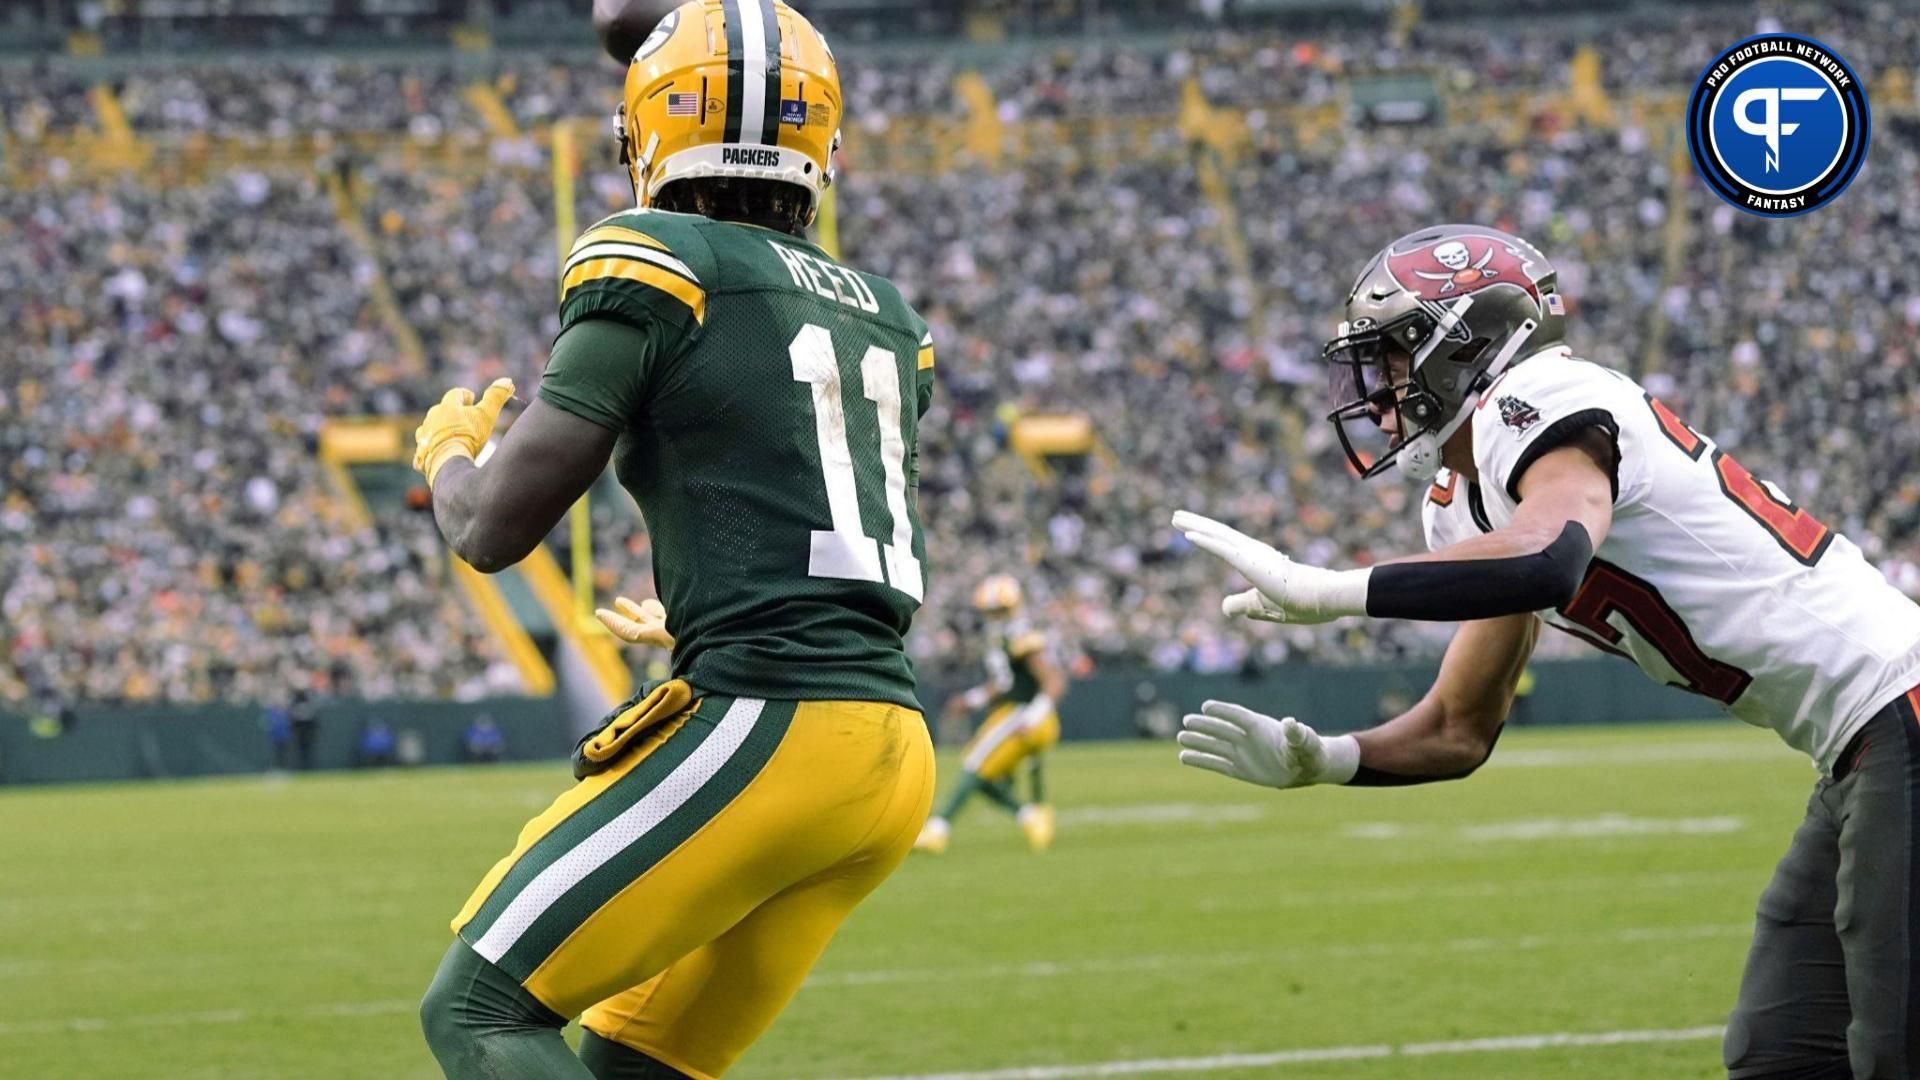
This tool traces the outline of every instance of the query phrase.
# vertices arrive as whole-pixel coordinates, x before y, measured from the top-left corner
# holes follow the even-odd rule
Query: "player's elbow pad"
[[[1592,539],[1581,522],[1569,521],[1555,540],[1539,553],[1496,559],[1408,563],[1374,567],[1368,582],[1367,613],[1371,617],[1437,621],[1468,621],[1557,608],[1570,601],[1579,588],[1593,554]]]

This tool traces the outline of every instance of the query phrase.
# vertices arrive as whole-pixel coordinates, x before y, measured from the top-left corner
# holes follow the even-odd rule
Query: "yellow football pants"
[[[931,742],[920,713],[900,706],[866,702],[778,702],[710,696],[651,731],[606,771],[580,782],[524,828],[516,848],[489,873],[453,923],[459,936],[555,1012],[697,1079],[722,1075],[783,1010],[847,914],[902,862],[928,812],[934,776]]]
[[[1019,704],[1007,703],[996,708],[969,743],[963,757],[963,766],[986,781],[995,782],[1008,778],[1023,760],[1052,748],[1060,739],[1060,726],[1057,713],[1050,712],[1035,720],[1021,723]]]

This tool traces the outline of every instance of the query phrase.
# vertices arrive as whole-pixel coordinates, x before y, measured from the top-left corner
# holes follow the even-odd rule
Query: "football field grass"
[[[1009,818],[979,802],[958,822],[948,855],[914,858],[854,915],[783,1019],[732,1075],[793,1080],[959,1075],[1011,1080],[1107,1076],[1350,1078],[1712,1077],[1719,1073],[1717,1031],[1732,1001],[1757,897],[1803,808],[1814,773],[1768,734],[1730,724],[1508,733],[1494,762],[1468,782],[1413,789],[1268,792],[1176,766],[1169,745],[1068,745],[1054,755],[1049,776],[1061,817],[1056,849],[1031,855]],[[415,1005],[449,939],[446,921],[525,820],[567,784],[565,765],[0,791],[0,1077],[437,1077],[417,1030]]]

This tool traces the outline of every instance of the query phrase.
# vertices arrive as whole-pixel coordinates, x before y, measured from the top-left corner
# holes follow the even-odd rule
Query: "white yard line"
[[[99,1032],[120,1029],[137,1029],[246,1023],[263,1019],[319,1019],[393,1015],[418,1011],[419,1000],[389,1001],[333,1003],[286,1010],[260,1009],[229,1009],[106,1017],[79,1017],[0,1023],[0,1037],[19,1035],[44,1035]]]
[[[1579,767],[1624,764],[1654,764],[1762,760],[1791,760],[1796,753],[1767,732],[1757,730],[1736,740],[1663,743],[1657,740],[1644,743],[1612,747],[1579,749],[1517,748],[1496,751],[1487,762],[1487,768],[1540,767]]]
[[[1420,955],[1516,951],[1745,937],[1751,933],[1750,923],[1669,927],[1637,927],[1590,935],[1532,935],[1446,939],[1422,942],[1389,942],[1220,953],[1158,954],[966,967],[891,969],[818,973],[806,980],[806,990],[1010,978],[1044,978],[1275,965],[1290,961],[1387,958]],[[0,1038],[162,1027],[188,1027],[245,1023],[265,1019],[321,1019],[406,1014],[418,1009],[417,999],[332,1003],[285,1009],[235,1008],[106,1017],[76,1017],[0,1022]],[[1402,1048],[1401,1053],[1419,1053],[1415,1048]]]
[[[1258,820],[1267,814],[1266,806],[1255,804],[1152,803],[1147,804],[1094,805],[1063,809],[1058,812],[1059,825],[1068,826],[1111,826],[1177,824],[1215,824],[1238,823]]]
[[[1722,1038],[1725,1030],[1721,1024],[1680,1029],[1656,1030],[1633,1030],[1597,1033],[1561,1033],[1408,1044],[1399,1047],[1399,1054],[1406,1056],[1419,1056],[1495,1052],[1519,1052],[1566,1047],[1598,1047],[1622,1045],[1698,1041]]]
[[[1724,1029],[1718,1025],[1664,1030],[1628,1030],[1592,1033],[1552,1033],[1397,1045],[1380,1043],[1255,1053],[1226,1054],[1200,1057],[1145,1059],[1080,1064],[1018,1067],[981,1071],[911,1074],[862,1078],[866,1080],[1078,1080],[1088,1078],[1219,1071],[1228,1069],[1267,1068],[1315,1062],[1433,1056],[1455,1054],[1525,1052],[1564,1047],[1598,1047],[1656,1043],[1704,1041],[1721,1038]]]
[[[1116,956],[994,965],[864,970],[816,973],[807,979],[805,989],[822,989],[975,980],[1032,979],[1163,971],[1249,967],[1333,959],[1370,959],[1422,955],[1532,950],[1746,937],[1753,931],[1750,923],[1665,927],[1636,927],[1589,935],[1531,935],[1331,945],[1272,950]]]
[[[1346,825],[1343,834],[1356,839],[1385,840],[1443,837],[1471,841],[1528,841],[1550,839],[1600,839],[1647,836],[1719,836],[1745,830],[1746,819],[1731,815],[1675,818],[1643,818],[1617,812],[1581,818],[1538,818],[1444,826],[1425,823],[1395,822],[1359,822]]]

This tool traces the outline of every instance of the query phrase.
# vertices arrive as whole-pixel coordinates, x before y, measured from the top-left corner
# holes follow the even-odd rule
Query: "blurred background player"
[[[1047,639],[1022,615],[1023,591],[1017,580],[1003,573],[984,579],[974,593],[973,606],[986,619],[988,680],[948,700],[945,709],[950,717],[987,709],[987,717],[964,751],[961,775],[939,811],[924,824],[915,849],[937,855],[947,849],[953,820],[976,791],[1014,815],[1033,850],[1042,852],[1052,845],[1055,829],[1054,810],[1044,799],[1044,756],[1060,739],[1060,724],[1056,708],[1066,689],[1066,677],[1049,652]],[[1029,795],[1023,802],[1016,793],[1021,764],[1025,763]]]
[[[783,1011],[847,914],[904,859],[931,800],[935,766],[904,637],[925,593],[925,547],[916,506],[918,425],[933,396],[930,330],[889,281],[846,268],[804,237],[832,175],[842,110],[837,64],[808,20],[773,0],[693,0],[668,13],[634,53],[615,127],[637,205],[589,227],[561,266],[560,330],[534,400],[482,468],[475,463],[514,387],[497,379],[477,403],[467,390],[451,390],[419,427],[416,463],[429,479],[437,524],[455,552],[480,571],[497,572],[527,556],[609,463],[646,518],[662,606],[616,602],[623,614],[657,624],[622,637],[673,643],[673,678],[645,686],[575,748],[575,786],[529,824],[452,921],[456,936],[420,1008],[428,1044],[448,1077],[720,1077]],[[577,1016],[585,1030],[577,1059],[560,1033]]]

